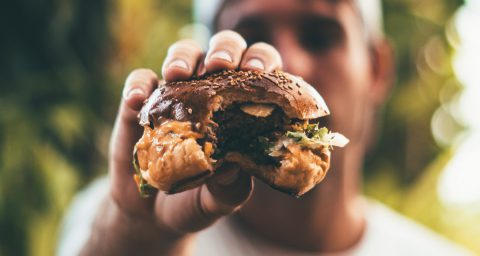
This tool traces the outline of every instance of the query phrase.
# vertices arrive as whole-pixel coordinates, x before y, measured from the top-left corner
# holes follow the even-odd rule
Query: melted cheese
[[[241,106],[241,110],[246,113],[253,116],[260,117],[266,117],[270,115],[273,111],[275,107],[273,105],[269,104],[261,104],[258,103],[254,104],[248,104]]]
[[[146,126],[142,137],[136,145],[137,149],[137,157],[142,176],[149,184],[163,191],[168,191],[176,184],[191,177],[194,177],[207,171],[211,171],[212,167],[209,161],[209,156],[205,154],[201,147],[195,140],[201,138],[201,134],[192,131],[190,122],[166,121],[158,127],[154,129]]]

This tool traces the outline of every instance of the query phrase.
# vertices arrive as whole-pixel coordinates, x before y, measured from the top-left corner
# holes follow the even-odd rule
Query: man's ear
[[[370,48],[370,55],[372,71],[372,81],[371,85],[372,99],[375,105],[380,105],[384,103],[390,94],[393,83],[395,79],[395,69],[394,56],[392,48],[388,40],[384,39],[378,39],[371,43]]]

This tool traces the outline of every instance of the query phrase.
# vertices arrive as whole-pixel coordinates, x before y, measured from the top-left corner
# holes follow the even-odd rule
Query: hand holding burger
[[[180,40],[170,47],[162,69],[162,75],[166,82],[160,83],[155,73],[147,69],[134,70],[127,78],[122,99],[110,142],[109,167],[110,191],[94,226],[91,240],[86,244],[84,253],[94,255],[105,254],[116,255],[179,254],[188,252],[189,234],[206,228],[223,216],[228,215],[241,208],[253,193],[252,174],[274,186],[295,195],[303,193],[323,175],[328,165],[328,153],[322,154],[322,150],[307,148],[319,146],[317,138],[327,139],[332,135],[316,125],[317,117],[326,114],[316,109],[315,105],[305,108],[294,102],[301,96],[313,95],[308,102],[315,102],[316,94],[299,90],[302,95],[294,97],[279,87],[297,86],[293,83],[277,85],[274,70],[282,70],[282,61],[276,49],[265,43],[256,43],[247,48],[245,40],[233,31],[222,31],[213,36],[206,54],[193,40]],[[298,182],[280,182],[270,172],[280,170],[283,160],[290,151],[289,147],[318,156],[323,164],[313,166],[319,175],[311,175],[313,182]],[[242,80],[245,74],[254,75],[255,79],[249,89],[240,85],[229,85],[230,77],[221,70],[240,70],[231,75]],[[138,168],[137,181],[144,192],[150,192],[150,198],[139,197],[137,185],[132,180],[132,175],[135,171],[131,154],[137,145],[136,159]],[[302,88],[304,82],[290,75],[278,72],[279,79],[297,81]],[[158,193],[156,188],[174,194]],[[319,109],[327,110],[319,102]],[[191,86],[195,79],[198,86]],[[232,116],[240,119],[231,121]],[[215,82],[221,86],[215,89]],[[304,166],[306,162],[296,161]],[[260,96],[252,98],[258,92]]]

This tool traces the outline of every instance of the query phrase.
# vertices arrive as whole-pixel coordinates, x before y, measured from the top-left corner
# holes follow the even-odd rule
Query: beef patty
[[[259,164],[276,163],[275,159],[269,156],[264,153],[264,147],[258,137],[272,138],[279,133],[283,133],[287,122],[288,121],[283,112],[280,108],[276,107],[272,113],[266,117],[257,117],[246,113],[241,110],[239,104],[235,104],[222,111],[218,111],[214,113],[213,118],[214,125],[213,131],[216,136],[209,138],[216,146],[213,158],[218,159],[222,158],[228,151],[237,151],[249,155]]]

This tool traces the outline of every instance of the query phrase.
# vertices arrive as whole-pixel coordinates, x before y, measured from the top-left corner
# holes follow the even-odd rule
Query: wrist
[[[153,215],[142,215],[134,216],[123,211],[118,206],[111,198],[107,198],[99,211],[93,224],[92,231],[90,238],[83,250],[81,255],[184,255],[188,254],[193,235],[178,235],[163,229],[156,224]]]

